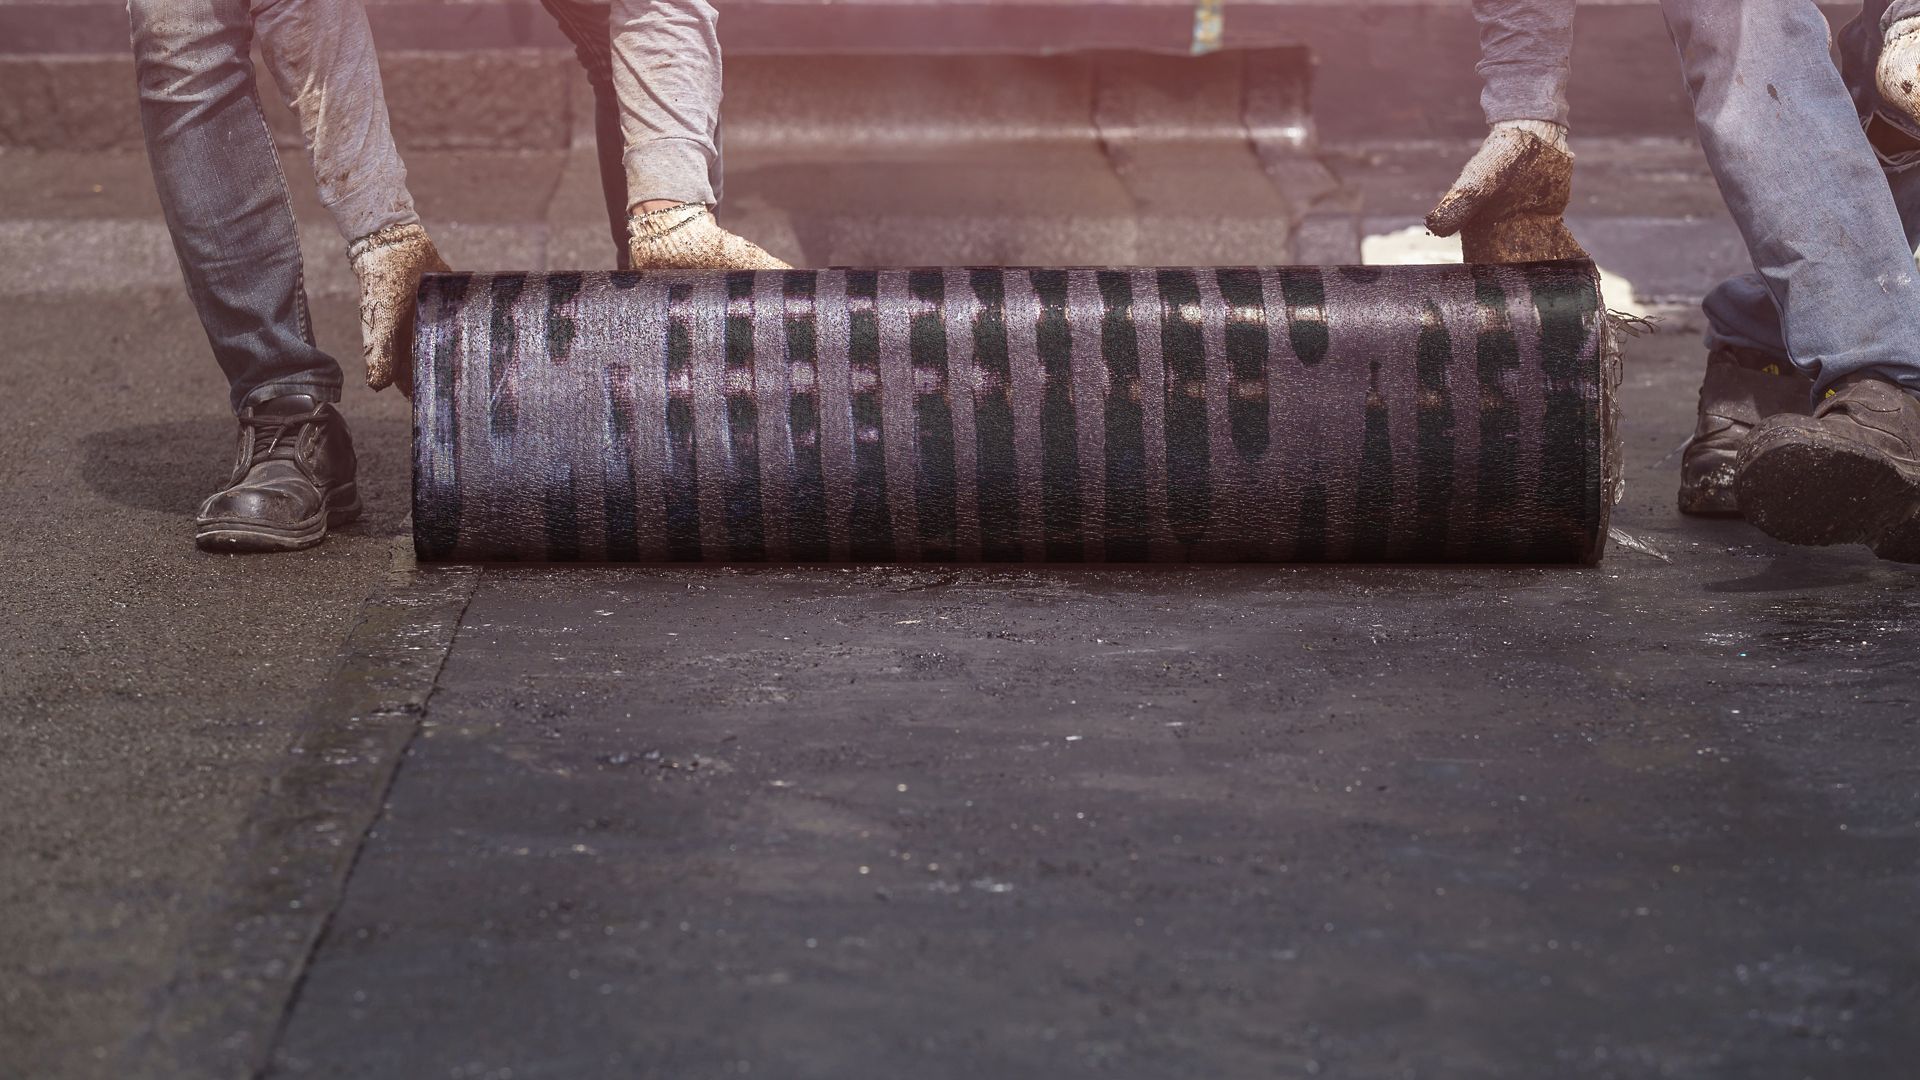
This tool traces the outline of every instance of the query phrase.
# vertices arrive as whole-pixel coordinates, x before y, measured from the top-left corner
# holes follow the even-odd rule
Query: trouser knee
[[[246,88],[251,78],[251,25],[246,5],[220,0],[129,0],[130,33],[141,100],[150,105],[207,106]]]

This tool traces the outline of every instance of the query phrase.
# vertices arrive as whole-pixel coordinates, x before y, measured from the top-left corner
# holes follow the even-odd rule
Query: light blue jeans
[[[1837,36],[1841,61],[1837,68],[1829,51],[1830,25],[1813,0],[1662,0],[1693,103],[1699,137],[1733,218],[1746,240],[1755,270],[1719,284],[1705,300],[1709,347],[1732,344],[1791,361],[1823,388],[1851,372],[1874,372],[1920,391],[1920,278],[1912,255],[1920,236],[1920,152],[1877,150],[1868,133],[1911,128],[1903,116],[1883,109],[1874,77],[1886,25],[1920,13],[1920,0],[1866,0],[1860,15]],[[1566,89],[1575,0],[1474,0],[1482,34],[1484,103],[1489,123],[1513,119],[1567,120]]]
[[[1920,239],[1920,152],[1878,149],[1866,134],[1870,125],[1882,144],[1906,135],[1911,123],[1896,110],[1883,110],[1875,79],[1885,24],[1920,12],[1920,0],[1870,0],[1836,38],[1842,63],[1836,69],[1828,50],[1829,23],[1811,0],[1665,0],[1668,18],[1693,98],[1700,136],[1721,189],[1754,259],[1755,272],[1734,277],[1711,291],[1704,304],[1710,346],[1737,345],[1792,362],[1822,389],[1855,371],[1878,374],[1920,392],[1920,277],[1912,254]]]

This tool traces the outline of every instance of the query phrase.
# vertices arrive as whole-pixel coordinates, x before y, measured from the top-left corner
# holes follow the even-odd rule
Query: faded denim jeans
[[[1920,153],[1887,149],[1895,141],[1911,142],[1911,122],[1896,110],[1884,110],[1875,80],[1885,25],[1920,12],[1920,0],[1871,0],[1837,36],[1841,64],[1836,69],[1828,50],[1829,23],[1811,0],[1665,0],[1668,22],[1681,54],[1703,146],[1756,269],[1722,283],[1705,300],[1709,346],[1736,345],[1792,362],[1822,390],[1845,375],[1868,371],[1920,391],[1920,278],[1914,259],[1920,223]]]
[[[266,64],[290,102],[328,98],[346,108],[307,109],[306,140],[317,164],[320,190],[344,236],[352,239],[385,226],[418,221],[392,141],[366,15],[357,0],[129,0],[142,125],[155,180],[189,295],[229,383],[234,410],[270,397],[305,392],[324,402],[339,400],[342,369],[314,340],[303,283],[303,267],[287,187],[261,108],[249,51],[257,37]]]
[[[1792,362],[1823,388],[1849,373],[1869,370],[1920,390],[1920,280],[1913,257],[1920,226],[1920,153],[1894,148],[1912,124],[1883,107],[1874,79],[1886,25],[1920,13],[1920,0],[1870,0],[1837,38],[1842,63],[1837,68],[1829,52],[1829,23],[1812,0],[1662,0],[1694,107],[1700,140],[1756,269],[1716,286],[1705,302],[1709,347],[1736,345]],[[1475,0],[1481,26],[1487,119],[1566,119],[1567,60],[1572,40],[1574,0]]]
[[[360,0],[128,0],[142,121],[155,179],[189,294],[230,385],[233,409],[275,396],[306,392],[323,401],[338,401],[343,378],[337,361],[314,344],[297,237],[283,172],[260,107],[249,51],[256,40],[277,86],[299,116],[321,196],[345,240],[418,220],[390,129],[373,41]],[[602,171],[614,244],[623,265],[626,258],[626,206],[650,197],[714,203],[721,193],[718,122],[721,70],[713,7],[704,0],[618,0],[613,8],[580,0],[544,0],[578,51],[595,90]]]

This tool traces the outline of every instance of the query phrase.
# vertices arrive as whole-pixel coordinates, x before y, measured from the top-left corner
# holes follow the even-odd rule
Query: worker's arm
[[[1514,121],[1543,121],[1567,128],[1569,111],[1567,96],[1576,0],[1475,0],[1473,8],[1480,29],[1481,59],[1475,68],[1483,81],[1482,106],[1489,126]]]
[[[1567,93],[1575,0],[1475,0],[1474,11],[1481,30],[1482,57],[1476,68],[1483,81],[1482,106],[1492,131],[1429,218],[1426,225],[1437,235],[1460,233],[1468,262],[1512,262],[1586,257],[1561,220],[1571,195],[1572,157],[1567,145]]]

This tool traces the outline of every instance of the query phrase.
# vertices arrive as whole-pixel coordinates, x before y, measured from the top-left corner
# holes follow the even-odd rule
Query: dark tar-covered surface
[[[805,571],[509,571],[488,575],[475,596],[422,731],[306,981],[275,1060],[284,1075],[916,1076],[1589,1075],[1887,1075],[1916,1051],[1914,953],[1912,595],[1898,592],[1864,604],[1783,603],[1764,564],[1711,576],[1626,555],[1606,571],[1337,570],[1176,572]]]
[[[1913,939],[1920,804],[1914,677],[1920,603],[1912,572],[1849,552],[1804,552],[1767,545],[1738,523],[1686,523],[1666,507],[1697,354],[1643,343],[1672,362],[1628,364],[1629,503],[1620,523],[1662,557],[1617,548],[1599,569],[821,570],[490,569],[479,579],[414,742],[271,1048],[273,1076],[1646,1076],[1900,1076],[1920,1052],[1920,951]]]
[[[812,1076],[1909,1077],[1920,1054],[1920,746],[1920,576],[1856,550],[1792,550],[1739,523],[1680,519],[1672,498],[1704,360],[1696,315],[1626,344],[1627,496],[1613,522],[1663,557],[1616,546],[1597,569],[1290,568],[1141,571],[491,569],[448,576],[408,565],[406,403],[349,393],[370,516],[311,551],[275,558],[207,557],[191,548],[192,508],[223,479],[232,430],[223,384],[184,298],[141,153],[0,157],[6,233],[28,245],[0,274],[0,807],[0,1077]],[[770,165],[736,153],[729,200],[741,229],[820,265],[1150,253],[1153,261],[1289,258],[1221,166],[1248,156],[1237,140],[1117,180],[1091,148],[984,155],[969,142],[936,165]],[[610,259],[587,153],[419,155],[408,150],[423,209],[460,266],[579,266]],[[1635,144],[1583,150],[1582,241],[1651,296],[1681,296],[1744,257],[1696,153]],[[1369,232],[1413,224],[1473,147],[1341,158],[1368,188]],[[293,166],[320,340],[350,358],[358,337],[350,274],[300,168]],[[1212,197],[1203,213],[1134,219],[1131,190]],[[1007,214],[985,204],[1007,190],[1086,205]],[[807,243],[755,216],[785,191]],[[1019,185],[1069,154],[1085,184]],[[945,219],[904,212],[970,190],[984,192]],[[131,116],[116,72],[112,116]]]
[[[1670,502],[1703,357],[1686,318],[1626,345],[1627,496],[1615,523],[1670,562],[1617,546],[1597,569],[1279,568],[1180,570],[614,570],[580,567],[388,572],[404,544],[404,419],[386,398],[354,414],[388,513],[303,557],[205,560],[189,548],[182,507],[218,476],[219,396],[202,367],[176,388],[162,368],[199,358],[191,323],[117,300],[85,319],[78,303],[30,307],[46,357],[117,327],[153,324],[152,345],[22,389],[8,460],[36,476],[10,488],[23,538],[10,580],[7,791],[0,1073],[42,1076],[653,1076],[1553,1076],[1904,1077],[1920,1051],[1913,914],[1920,887],[1920,755],[1915,743],[1920,577],[1859,550],[1788,549],[1739,523],[1681,519]],[[155,428],[141,382],[207,407],[195,425]],[[77,413],[81,378],[128,388]],[[351,331],[351,309],[325,310],[335,339]]]

